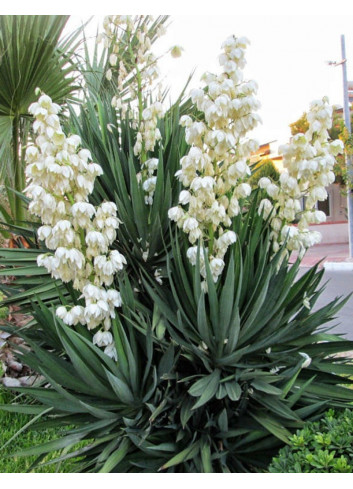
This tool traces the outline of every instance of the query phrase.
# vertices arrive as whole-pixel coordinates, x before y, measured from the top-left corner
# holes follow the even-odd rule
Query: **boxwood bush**
[[[306,423],[303,429],[297,431],[294,435],[290,437],[290,445],[281,449],[276,457],[274,457],[269,468],[269,472],[276,473],[351,473],[353,470],[353,410],[349,409],[342,411],[337,411],[330,409],[321,420],[314,422],[310,422]]]

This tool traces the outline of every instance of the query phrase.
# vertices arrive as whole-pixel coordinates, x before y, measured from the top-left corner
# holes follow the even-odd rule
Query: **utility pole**
[[[353,167],[352,156],[346,153],[346,161],[348,177],[348,189],[347,202],[348,214],[349,236],[349,255],[351,259],[353,256],[353,193],[351,188],[353,180]],[[347,129],[349,135],[351,135],[351,122],[348,95],[347,70],[347,63],[345,45],[345,36],[341,34],[341,50],[343,63],[342,64],[343,82],[344,104],[344,113],[345,125]]]
[[[345,125],[349,135],[351,135],[351,124],[348,93],[347,70],[347,63],[345,45],[345,36],[341,34],[341,50],[342,60],[338,62],[328,61],[329,65],[337,66],[342,65],[344,106],[343,107]],[[353,191],[351,187],[353,180],[353,165],[352,156],[346,153],[346,162],[348,178],[348,187],[347,189],[348,193],[347,198],[348,220],[349,248],[349,254],[350,258],[353,258]]]

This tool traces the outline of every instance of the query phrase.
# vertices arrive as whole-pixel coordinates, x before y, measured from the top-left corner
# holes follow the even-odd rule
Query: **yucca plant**
[[[178,168],[179,159],[185,154],[187,147],[184,138],[184,129],[178,126],[179,117],[190,107],[190,102],[179,105],[180,99],[170,108],[160,125],[162,137],[162,146],[154,156],[159,159],[159,165],[157,171],[157,184],[153,206],[149,207],[144,204],[144,195],[141,186],[138,182],[139,164],[133,154],[133,143],[136,133],[130,126],[128,121],[121,121],[120,129],[122,136],[120,142],[118,128],[114,122],[116,118],[115,112],[106,98],[97,98],[96,100],[88,99],[86,107],[77,117],[73,112],[71,118],[75,132],[80,135],[85,145],[92,149],[92,154],[95,160],[99,162],[104,169],[104,173],[92,196],[92,202],[96,203],[104,200],[113,201],[117,203],[119,217],[125,224],[121,230],[119,242],[125,254],[132,257],[131,264],[138,260],[141,264],[156,265],[165,259],[165,249],[163,241],[169,241],[169,220],[167,216],[168,209],[177,202],[180,187],[174,176]]]
[[[353,391],[345,386],[353,370],[347,357],[337,355],[353,349],[353,343],[330,333],[326,326],[346,300],[338,298],[314,313],[313,307],[322,289],[322,272],[315,266],[298,279],[299,260],[290,264],[285,241],[273,233],[273,209],[264,217],[271,203],[264,188],[252,189],[242,180],[247,178],[246,164],[230,152],[230,158],[243,177],[237,179],[238,212],[234,212],[227,230],[235,238],[220,259],[212,256],[216,228],[218,243],[225,229],[201,225],[206,237],[198,241],[195,265],[190,264],[186,220],[193,221],[179,208],[185,220],[175,225],[168,211],[180,203],[181,182],[174,177],[182,159],[190,149],[179,121],[180,116],[191,112],[199,114],[189,101],[178,100],[158,122],[161,139],[148,156],[158,159],[153,201],[146,204],[146,194],[140,179],[146,155],[134,150],[138,129],[143,130],[141,117],[133,122],[111,107],[109,86],[91,83],[79,114],[71,110],[70,131],[77,134],[104,171],[89,199],[96,207],[103,201],[116,204],[118,218],[122,221],[111,246],[126,256],[126,266],[118,277],[114,274],[111,287],[121,292],[121,303],[108,322],[116,355],[109,356],[92,342],[101,325],[88,328],[79,322],[65,323],[56,314],[57,306],[85,306],[79,287],[51,278],[44,268],[36,268],[36,256],[48,251],[43,242],[38,242],[34,228],[26,230],[33,249],[1,250],[2,273],[17,276],[14,286],[4,286],[8,304],[16,304],[33,316],[25,327],[16,330],[31,349],[17,348],[20,359],[42,376],[42,385],[17,389],[35,400],[35,404],[2,406],[4,410],[25,412],[36,415],[31,425],[35,429],[66,426],[65,436],[54,441],[22,451],[16,455],[38,455],[33,470],[50,451],[62,450],[62,454],[50,463],[80,456],[77,472],[250,472],[265,470],[272,456],[304,422],[318,419],[329,405],[340,409],[353,400]],[[211,164],[214,146],[209,151],[208,172],[228,170],[219,160]],[[211,259],[221,260],[224,269],[215,278],[211,271]],[[233,189],[220,197],[230,205]],[[100,281],[92,268],[89,285]],[[221,125],[224,135],[234,121]],[[200,256],[205,261],[205,269],[201,271]],[[250,99],[241,94],[236,102]],[[8,324],[6,330],[15,334],[15,329]],[[221,143],[217,155],[225,151]],[[190,127],[191,118],[183,118]],[[239,144],[238,151],[248,150]],[[254,84],[246,87],[252,93]],[[79,241],[85,253],[84,240]]]
[[[124,116],[112,106],[112,97],[118,93],[126,104],[134,103],[129,92],[130,74],[124,82],[122,88],[118,89],[115,78],[109,81],[105,77],[109,67],[109,57],[113,51],[111,46],[100,51],[95,47],[92,59],[86,45],[85,57],[81,62],[80,69],[84,82],[84,97],[79,113],[71,106],[68,130],[80,136],[83,144],[90,149],[94,160],[102,166],[104,173],[95,188],[91,198],[92,203],[97,204],[103,200],[114,201],[117,205],[119,218],[124,224],[119,235],[119,245],[123,253],[131,257],[130,264],[138,262],[140,266],[150,268],[164,265],[166,245],[169,240],[169,220],[167,216],[168,209],[177,203],[180,187],[174,176],[179,167],[180,158],[185,155],[188,146],[185,140],[185,130],[179,124],[180,117],[193,110],[191,101],[185,97],[185,92],[191,79],[191,75],[176,101],[168,109],[158,125],[162,137],[160,146],[155,148],[148,157],[158,158],[157,179],[154,201],[151,207],[145,205],[142,185],[139,179],[141,164],[133,149],[135,143],[137,130],[128,116]],[[138,43],[138,33],[146,27],[146,34],[151,40],[152,46],[157,38],[156,32],[168,22],[168,16],[159,16],[151,23],[146,16],[138,16],[138,20],[131,35],[131,50],[133,51]],[[124,40],[122,40],[123,51],[122,58],[126,57]],[[166,99],[168,90],[164,90],[162,100]]]
[[[179,126],[179,117],[191,109],[191,101],[184,99],[185,87],[176,101],[168,110],[160,125],[162,137],[161,151],[157,150],[155,156],[160,159],[155,204],[150,210],[143,203],[143,191],[137,180],[139,164],[133,154],[133,142],[137,131],[132,129],[128,119],[121,119],[111,104],[111,99],[116,90],[115,81],[108,81],[105,75],[108,68],[109,49],[99,49],[96,43],[92,56],[84,36],[83,46],[85,54],[83,58],[77,53],[73,54],[77,64],[82,100],[78,108],[68,102],[70,117],[63,117],[63,123],[67,132],[77,133],[81,138],[84,146],[90,149],[93,157],[103,168],[104,174],[95,187],[91,197],[92,203],[97,204],[103,200],[114,201],[118,206],[118,217],[126,223],[119,233],[118,249],[134,258],[129,262],[134,265],[136,258],[141,266],[145,266],[150,270],[159,266],[164,267],[166,252],[165,245],[169,240],[167,209],[177,202],[180,187],[174,176],[179,164],[180,157],[184,155],[188,146],[184,139],[184,129]],[[45,244],[38,241],[36,234],[39,222],[28,221],[17,225],[12,223],[6,227],[13,235],[24,236],[30,249],[27,253],[20,242],[20,250],[4,249],[0,250],[1,276],[13,276],[17,279],[10,285],[0,284],[7,297],[6,303],[20,306],[25,311],[30,310],[33,298],[39,296],[44,302],[51,301],[59,302],[58,288],[63,289],[58,280],[53,280],[43,267],[37,267],[36,260],[39,255],[46,251]],[[167,16],[159,16],[151,27],[152,37],[155,30],[166,22]],[[18,191],[17,195],[24,208],[28,206],[29,199]],[[146,243],[150,244],[147,258],[142,256],[147,248]]]
[[[54,450],[65,449],[62,455],[49,463],[77,456],[84,457],[76,471],[91,472],[241,472],[264,470],[273,454],[288,441],[290,434],[303,426],[303,421],[319,419],[328,406],[342,408],[353,400],[353,391],[343,386],[352,382],[341,375],[352,375],[353,367],[345,357],[335,355],[352,349],[352,342],[328,333],[325,324],[333,318],[344,302],[338,298],[315,312],[308,308],[307,299],[313,307],[322,289],[320,285],[323,273],[314,267],[297,280],[299,261],[290,265],[280,251],[272,258],[270,249],[268,228],[257,212],[257,198],[255,194],[249,211],[234,223],[240,239],[230,248],[223,281],[215,285],[209,272],[207,277],[208,295],[202,291],[199,271],[184,259],[183,241],[176,233],[163,286],[157,286],[144,270],[141,275],[149,298],[132,289],[128,276],[122,279],[120,285],[124,304],[122,313],[114,323],[113,331],[119,360],[117,364],[91,343],[91,335],[83,326],[68,327],[55,317],[52,309],[41,301],[33,305],[33,323],[19,332],[32,350],[22,350],[22,360],[44,376],[43,387],[16,389],[36,399],[39,405],[19,408],[34,414],[46,414],[46,421],[36,421],[32,428],[70,426],[63,438],[23,451],[17,455],[38,455],[38,464],[43,455]],[[80,303],[79,298],[73,294],[60,297],[63,303]],[[90,441],[76,450],[74,445],[83,440]],[[3,408],[16,411],[16,404]]]
[[[116,114],[109,101],[109,92],[104,95],[88,98],[82,106],[78,116],[72,107],[70,121],[70,129],[81,136],[84,145],[89,148],[95,161],[99,162],[105,172],[95,187],[91,197],[92,203],[98,203],[103,200],[114,201],[118,207],[118,218],[126,224],[119,229],[119,238],[116,242],[117,249],[132,258],[129,262],[131,266],[138,262],[133,269],[136,282],[140,278],[138,269],[141,265],[150,271],[157,267],[164,268],[166,263],[166,254],[170,246],[169,221],[167,214],[168,209],[177,203],[180,187],[174,177],[180,157],[184,155],[188,147],[184,139],[184,129],[178,125],[179,117],[190,109],[190,100],[179,104],[183,96],[183,92],[176,103],[172,105],[160,125],[163,149],[156,155],[160,161],[157,172],[157,183],[155,201],[151,209],[145,206],[143,191],[137,180],[138,164],[133,155],[132,147],[135,131],[129,126],[128,121],[122,122],[122,133],[124,137],[120,140],[116,125]],[[0,249],[0,264],[4,266],[0,271],[1,276],[16,276],[16,280],[10,287],[3,284],[0,287],[8,297],[6,302],[30,309],[33,298],[38,296],[45,301],[54,299],[59,300],[57,290],[60,286],[59,281],[53,280],[45,269],[36,265],[36,258],[46,250],[45,245],[37,240],[36,231],[40,223],[28,222],[20,226],[12,225],[11,232],[25,237],[31,249]],[[29,199],[22,196],[23,203],[28,205]],[[148,255],[143,255],[148,247]]]

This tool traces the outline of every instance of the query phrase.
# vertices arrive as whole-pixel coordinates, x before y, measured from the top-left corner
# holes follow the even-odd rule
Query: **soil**
[[[17,347],[30,349],[21,338],[14,334],[11,334],[0,329],[0,383],[9,386],[29,385],[34,382],[38,376],[26,365],[21,362],[21,355],[16,353]],[[30,315],[21,313],[20,308],[11,305],[8,309],[8,313],[7,317],[0,319],[0,326],[10,324],[19,328],[25,326],[32,318]],[[2,283],[7,284],[11,283],[15,277],[6,276],[1,278]]]

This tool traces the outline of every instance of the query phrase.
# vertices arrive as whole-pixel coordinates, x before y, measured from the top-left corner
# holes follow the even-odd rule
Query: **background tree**
[[[0,182],[5,185],[8,202],[8,206],[0,205],[0,219],[18,224],[25,219],[25,208],[20,194],[15,192],[21,192],[25,186],[24,163],[24,150],[30,134],[28,107],[36,98],[35,89],[39,87],[51,96],[56,103],[63,103],[70,99],[77,88],[74,57],[74,52],[79,42],[78,37],[82,29],[81,27],[66,37],[62,38],[63,31],[70,16],[42,16],[8,15],[0,17]]]
[[[256,185],[260,178],[267,177],[271,178],[275,182],[279,180],[280,173],[279,172],[272,161],[272,160],[268,159],[264,159],[257,163],[252,167],[252,174],[250,178],[251,184]]]
[[[308,130],[309,126],[307,119],[307,115],[305,111],[300,118],[296,121],[290,124],[289,125],[291,132],[292,136],[293,136],[299,133],[304,133]]]

